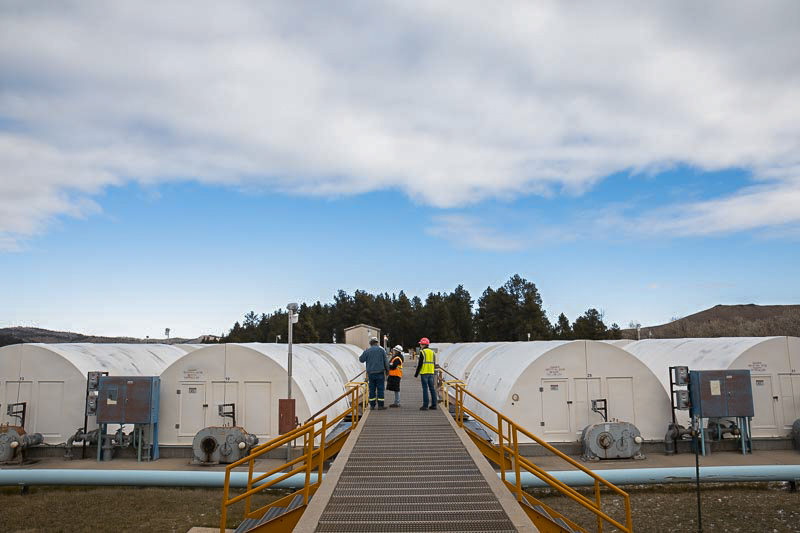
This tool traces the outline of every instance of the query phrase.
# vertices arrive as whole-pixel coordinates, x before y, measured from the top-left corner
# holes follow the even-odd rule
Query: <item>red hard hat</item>
[[[429,345],[430,343],[429,339],[425,337],[424,337],[420,339],[419,344],[422,345]]]

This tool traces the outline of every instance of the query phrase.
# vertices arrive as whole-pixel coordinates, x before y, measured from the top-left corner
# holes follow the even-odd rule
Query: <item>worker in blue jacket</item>
[[[361,354],[359,361],[366,364],[366,371],[368,379],[369,389],[369,403],[372,410],[376,409],[376,402],[378,411],[386,409],[384,405],[384,397],[385,375],[389,370],[389,365],[386,353],[380,346],[376,337],[370,338],[370,347]]]

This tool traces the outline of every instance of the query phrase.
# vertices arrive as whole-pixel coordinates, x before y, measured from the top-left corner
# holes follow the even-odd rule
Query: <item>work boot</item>
[[[427,410],[428,408],[427,406],[424,406],[420,407],[420,410]]]
[[[386,410],[386,407],[382,405],[377,408],[379,410]]]
[[[399,404],[390,404],[389,408],[396,408],[400,406]]]
[[[431,410],[436,410],[437,408],[436,406],[432,406],[427,409]]]

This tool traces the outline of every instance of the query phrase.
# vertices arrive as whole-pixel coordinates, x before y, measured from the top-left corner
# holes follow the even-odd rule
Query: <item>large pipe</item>
[[[224,486],[225,472],[219,471],[210,472],[155,470],[88,470],[66,469],[2,469],[0,473],[0,485],[34,485],[105,486],[147,486],[202,487],[218,488]],[[273,485],[276,488],[302,487],[305,482],[305,474],[301,472]],[[247,472],[231,472],[231,487],[242,488],[247,486]],[[316,483],[317,473],[311,472],[311,482]],[[280,477],[280,472],[268,479]],[[255,477],[264,473],[253,473]]]
[[[0,470],[0,485],[73,485],[156,486],[205,487],[217,488],[223,486],[225,472],[131,470],[22,469]],[[734,466],[700,467],[700,477],[703,482],[743,482],[800,481],[800,465],[761,465],[757,466]],[[674,467],[669,468],[619,469],[595,471],[603,478],[615,485],[683,483],[695,480],[695,467]],[[580,471],[550,471],[551,475],[570,486],[593,486],[594,479]],[[276,488],[302,487],[305,480],[305,474],[297,474],[272,486]],[[521,478],[523,486],[532,488],[547,487],[545,483],[531,473],[523,472]],[[237,488],[247,487],[247,472],[232,472],[231,477],[231,486]],[[513,482],[515,472],[506,472],[506,479]],[[311,472],[311,482],[316,483],[317,474]]]
[[[760,465],[758,466],[717,466],[700,468],[700,479],[704,482],[756,482],[779,481],[800,481],[800,465]],[[619,485],[684,483],[695,481],[695,467],[671,467],[667,468],[616,469],[594,470],[595,473],[612,484]],[[574,471],[552,471],[548,473],[570,486],[594,486],[594,479],[583,472]],[[548,485],[530,472],[521,472],[522,486],[533,488],[547,487]],[[513,482],[515,474],[511,471],[506,473],[506,479]]]

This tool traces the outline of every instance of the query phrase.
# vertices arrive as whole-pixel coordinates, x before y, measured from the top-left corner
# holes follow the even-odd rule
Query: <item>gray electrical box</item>
[[[689,368],[686,366],[678,366],[674,367],[675,375],[675,385],[684,386],[689,385]]]
[[[682,410],[686,410],[690,409],[690,395],[688,390],[676,390],[675,393],[675,408]]]
[[[751,379],[749,370],[708,370],[706,371],[691,371],[689,388],[691,399],[690,415],[705,418],[732,417],[754,417],[754,410]]]

